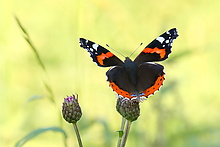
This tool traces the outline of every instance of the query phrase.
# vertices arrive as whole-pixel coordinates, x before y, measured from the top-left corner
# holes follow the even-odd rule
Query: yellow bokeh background
[[[144,43],[132,58],[133,60],[143,47],[164,32],[174,27],[178,29],[179,37],[174,41],[172,52],[167,60],[159,63],[165,66],[166,79],[160,91],[156,93],[141,104],[141,116],[132,125],[128,140],[127,147],[144,147],[148,146],[155,147],[196,147],[213,147],[220,146],[220,96],[219,92],[220,72],[220,40],[220,10],[220,0],[181,0],[177,1],[145,0],[133,1],[123,0],[119,1],[115,0],[75,0],[69,1],[53,0],[28,0],[2,0],[0,4],[0,80],[0,109],[0,146],[13,146],[22,138],[35,129],[53,126],[61,127],[68,133],[67,145],[72,146],[78,146],[72,126],[63,121],[62,126],[60,122],[61,108],[63,98],[74,93],[78,93],[79,101],[83,111],[83,116],[78,124],[80,129],[84,146],[89,147],[112,147],[117,145],[117,131],[120,127],[121,118],[115,108],[116,96],[108,86],[105,75],[108,68],[100,68],[94,64],[86,51],[79,47],[78,38],[82,37],[94,41],[103,46],[107,43],[113,48],[126,56],[130,55],[140,43]],[[27,142],[24,146],[29,147],[39,146],[44,147],[64,146],[61,133],[47,132]],[[47,76],[39,65],[32,50],[23,37],[22,32],[16,22],[14,16],[18,17],[30,36],[47,70]],[[48,93],[44,85],[45,80],[53,91],[55,102],[55,106],[48,98]],[[111,51],[123,60],[122,56],[113,51]],[[34,96],[43,96],[32,100]]]

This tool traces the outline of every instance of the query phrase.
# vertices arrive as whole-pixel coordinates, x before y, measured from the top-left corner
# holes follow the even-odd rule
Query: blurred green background
[[[144,46],[164,32],[174,27],[178,28],[179,36],[173,43],[173,51],[167,60],[159,63],[165,66],[166,78],[164,85],[159,92],[149,98],[141,104],[141,116],[132,125],[128,140],[127,147],[209,147],[220,147],[220,96],[219,92],[220,72],[220,51],[219,47],[220,29],[219,25],[220,19],[220,0],[181,0],[177,1],[145,0],[134,1],[122,0],[74,0],[70,1],[54,0],[8,0],[0,3],[0,79],[0,109],[0,147],[14,146],[16,142],[35,129],[53,126],[60,126],[61,105],[64,97],[73,93],[79,93],[79,101],[83,111],[83,118],[78,122],[83,142],[86,147],[111,147],[116,146],[117,138],[117,131],[120,127],[121,117],[115,110],[116,96],[108,86],[105,75],[108,68],[99,68],[92,61],[86,51],[79,47],[78,38],[83,37],[91,40],[104,46],[107,43],[116,50],[128,57],[142,41],[144,43],[132,58],[142,50]],[[47,132],[27,142],[24,146],[29,147],[39,146],[44,147],[64,146],[61,133]],[[23,37],[22,33],[13,16],[16,15],[27,30],[42,59],[47,70],[47,76],[41,69],[32,50]],[[69,146],[77,146],[75,135],[71,125],[63,121],[62,126],[69,136],[67,142]],[[44,85],[44,80],[49,83],[54,95],[56,105],[52,104],[48,98],[48,93]],[[37,99],[30,100],[33,96]],[[121,56],[113,52],[124,60]]]

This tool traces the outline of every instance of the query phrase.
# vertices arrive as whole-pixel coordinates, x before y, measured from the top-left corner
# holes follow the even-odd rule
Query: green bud
[[[133,121],[137,120],[140,115],[140,111],[139,102],[135,99],[128,99],[120,97],[117,100],[116,108],[119,113],[126,119],[132,122]]]
[[[73,96],[70,96],[66,98],[64,98],[64,101],[62,107],[62,113],[63,117],[67,122],[71,123],[75,123],[81,118],[82,114],[81,109],[78,102],[78,98],[76,97],[74,96],[76,95],[71,95]]]

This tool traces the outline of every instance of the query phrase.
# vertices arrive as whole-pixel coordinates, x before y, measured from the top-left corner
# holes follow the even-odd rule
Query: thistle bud
[[[135,99],[128,99],[121,97],[120,96],[117,100],[116,108],[119,113],[126,119],[132,122],[133,121],[137,120],[137,119],[140,115],[140,111],[139,102]]]
[[[71,123],[75,123],[81,118],[82,114],[81,109],[78,102],[78,98],[76,97],[74,96],[76,95],[71,95],[73,96],[70,96],[66,98],[64,98],[64,101],[62,107],[62,113],[63,117],[67,122]]]

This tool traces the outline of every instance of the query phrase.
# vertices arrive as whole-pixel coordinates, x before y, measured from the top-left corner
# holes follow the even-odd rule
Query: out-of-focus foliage
[[[43,128],[37,129],[30,133],[26,136],[20,140],[16,143],[15,147],[21,147],[28,141],[39,135],[48,131],[52,131],[62,133],[62,134],[66,140],[67,136],[67,135],[61,128],[55,127],[51,127],[49,128]]]
[[[126,56],[130,55],[140,43],[144,43],[132,58],[139,53],[141,49],[160,34],[174,27],[178,29],[180,36],[173,42],[173,51],[167,61],[161,62],[165,67],[166,79],[160,91],[141,104],[141,115],[137,121],[132,124],[131,131],[128,137],[127,147],[137,146],[142,147],[148,146],[157,147],[196,147],[213,147],[220,146],[220,117],[219,113],[220,103],[219,85],[220,75],[219,57],[220,53],[219,45],[220,31],[219,23],[220,17],[220,0],[194,0],[167,1],[151,0],[128,1],[124,0],[117,1],[81,0],[65,1],[57,0],[53,1],[47,0],[24,0],[10,1],[2,0],[0,4],[0,68],[0,109],[0,146],[12,146],[26,135],[34,130],[50,126],[60,126],[61,105],[64,97],[73,93],[79,93],[79,100],[83,113],[82,119],[78,123],[84,146],[89,147],[116,146],[118,133],[114,132],[120,129],[121,116],[115,110],[116,99],[114,94],[106,82],[105,73],[109,68],[99,68],[92,61],[86,51],[79,47],[78,38],[83,37],[91,40],[104,46],[107,42],[113,48]],[[63,146],[63,137],[51,131],[38,136],[27,142],[26,146],[37,146],[46,147]],[[44,75],[44,71],[39,65],[30,47],[25,40],[15,20],[14,15],[18,17],[28,32],[47,70],[48,77]],[[67,141],[69,146],[77,146],[75,135],[71,125],[63,122],[62,126],[69,136]],[[48,91],[45,87],[45,81],[49,83],[54,95],[56,106],[48,99]],[[41,99],[29,100],[37,95],[43,95]]]

